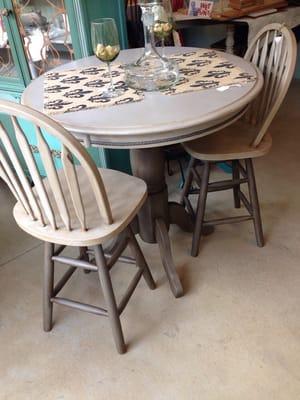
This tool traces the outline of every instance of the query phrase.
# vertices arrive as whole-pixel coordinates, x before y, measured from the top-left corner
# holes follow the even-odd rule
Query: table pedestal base
[[[144,241],[148,243],[158,243],[163,265],[170,284],[171,289],[175,297],[181,297],[183,294],[183,289],[175,268],[168,231],[170,224],[174,223],[180,226],[184,231],[193,232],[193,221],[182,205],[172,202],[168,202],[168,193],[165,178],[165,156],[162,148],[145,149],[131,150],[131,163],[133,174],[142,179],[147,183],[148,191],[148,198],[138,215],[139,234]]]

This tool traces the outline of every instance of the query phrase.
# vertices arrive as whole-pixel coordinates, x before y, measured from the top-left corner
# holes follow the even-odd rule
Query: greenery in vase
[[[154,25],[153,29],[154,33],[158,38],[163,39],[167,38],[171,33],[173,29],[173,24],[170,22],[157,21]]]

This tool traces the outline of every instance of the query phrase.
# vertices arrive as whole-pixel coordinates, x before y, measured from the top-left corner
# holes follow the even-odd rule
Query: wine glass
[[[110,63],[116,59],[119,54],[120,50],[120,46],[118,32],[116,24],[114,19],[110,18],[103,18],[92,21],[91,26],[91,36],[93,49],[95,56],[103,62],[107,63],[108,68],[108,72],[110,80],[110,84],[107,90],[101,95],[106,98],[113,98],[118,96],[122,94],[122,90],[117,90],[114,85],[111,71],[111,67]]]

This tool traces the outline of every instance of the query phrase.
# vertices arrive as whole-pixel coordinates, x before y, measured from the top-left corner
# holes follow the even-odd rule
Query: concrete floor
[[[142,245],[158,285],[157,291],[149,291],[142,281],[122,318],[129,353],[120,356],[116,353],[107,319],[59,307],[55,308],[55,326],[51,333],[43,333],[41,325],[42,244],[19,231],[11,216],[12,198],[2,184],[0,194],[0,400],[62,400],[104,399],[157,400],[295,400],[300,398],[300,189],[299,181],[300,155],[300,97],[300,82],[293,84],[286,102],[273,125],[274,148],[271,154],[255,162],[266,239],[267,243],[263,249],[256,248],[252,224],[248,223],[218,227],[213,235],[203,239],[200,256],[195,259],[189,256],[191,236],[172,226],[171,235],[176,262],[186,293],[182,299],[173,299],[160,262],[157,246]],[[75,298],[98,304],[102,301],[96,275],[78,272],[64,291]],[[208,212],[215,217],[231,211],[232,193],[218,193],[209,197]],[[114,271],[115,287],[119,293],[130,273],[128,266],[121,265]],[[173,185],[173,196],[178,196]]]

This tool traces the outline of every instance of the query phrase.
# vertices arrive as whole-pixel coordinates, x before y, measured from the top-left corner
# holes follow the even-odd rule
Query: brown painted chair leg
[[[124,340],[119,314],[115,297],[109,272],[102,247],[101,245],[94,247],[95,257],[96,263],[98,270],[100,280],[103,293],[105,299],[108,312],[108,316],[110,321],[113,334],[116,346],[119,353],[121,354],[126,352],[126,346]]]
[[[246,169],[248,177],[248,181],[249,193],[251,203],[253,211],[254,225],[256,237],[257,244],[260,248],[264,246],[264,237],[263,233],[261,217],[259,204],[256,184],[254,171],[252,159],[246,159]]]
[[[45,242],[44,249],[44,276],[43,299],[43,328],[45,332],[51,331],[52,327],[53,303],[50,301],[53,295],[54,277],[54,261],[53,263],[52,258],[54,251],[54,244]]]
[[[144,256],[138,243],[135,236],[132,231],[130,227],[128,229],[128,233],[130,238],[129,245],[134,257],[135,257],[137,266],[143,271],[143,276],[148,286],[151,290],[155,290],[156,286],[149,268]]]
[[[181,193],[180,200],[180,204],[184,205],[185,203],[185,197],[187,197],[193,180],[193,176],[192,169],[194,165],[196,160],[192,157],[191,158],[187,169],[185,182]]]
[[[235,185],[234,187],[233,185],[234,204],[235,208],[240,208],[241,206],[241,202],[239,194],[240,189],[240,185]],[[232,163],[232,176],[233,180],[237,180],[240,179],[239,165],[237,160],[233,160]]]
[[[86,247],[80,247],[80,259],[85,261],[89,262],[89,256],[87,250],[89,249]],[[92,270],[84,269],[84,273],[87,274],[89,274],[91,271]]]
[[[207,196],[209,179],[210,171],[210,163],[207,161],[204,162],[200,191],[199,195],[198,200],[196,215],[195,227],[193,235],[191,255],[194,257],[198,256],[199,250],[200,238],[201,238],[205,209]]]

